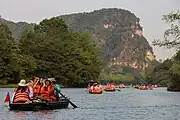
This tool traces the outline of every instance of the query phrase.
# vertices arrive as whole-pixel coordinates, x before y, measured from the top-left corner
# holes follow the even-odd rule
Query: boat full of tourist
[[[11,110],[29,110],[27,111],[36,110],[47,110],[67,108],[69,104],[70,103],[74,108],[78,107],[73,103],[64,95],[61,92],[60,86],[57,83],[56,85],[56,80],[53,78],[37,77],[35,77],[32,79],[27,83],[26,84],[26,80],[22,79],[19,83],[17,88],[15,88],[12,98],[10,100],[10,95],[8,91],[6,98],[4,102],[9,102],[10,111]]]

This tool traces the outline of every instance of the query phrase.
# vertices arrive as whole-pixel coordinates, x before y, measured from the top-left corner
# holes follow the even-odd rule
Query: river
[[[66,88],[62,90],[64,94],[71,98],[71,101],[76,104],[79,108],[74,109],[71,105],[66,109],[53,110],[45,111],[32,112],[30,111],[26,112],[20,111],[9,111],[8,104],[3,103],[6,95],[9,90],[12,94],[13,89],[0,88],[0,120],[93,120],[150,120],[180,120],[180,92],[167,92],[165,88],[157,88],[153,90],[137,90],[133,88],[126,88],[121,91],[117,91],[113,93],[104,92],[103,94],[88,94],[87,90],[82,88]]]

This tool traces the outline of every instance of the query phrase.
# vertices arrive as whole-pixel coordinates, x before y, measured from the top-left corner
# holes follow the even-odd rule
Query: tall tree
[[[153,45],[157,45],[161,47],[174,48],[178,51],[177,52],[173,58],[171,60],[169,65],[170,65],[168,69],[167,69],[165,73],[168,73],[167,78],[164,79],[170,79],[170,83],[168,89],[171,90],[180,90],[180,58],[180,12],[178,11],[176,12],[172,12],[167,15],[164,15],[164,19],[167,23],[171,24],[171,28],[167,29],[164,34],[164,38],[166,38],[162,41],[158,40],[155,40],[153,43]],[[163,65],[166,61],[162,63]]]
[[[0,59],[0,84],[4,84],[7,83],[8,80],[12,80],[13,76],[13,70],[15,70],[12,65],[13,61],[14,63],[13,59],[15,43],[14,39],[12,38],[12,34],[8,27],[5,24],[1,23],[0,24],[0,56],[1,54]]]
[[[164,41],[158,40],[153,41],[153,45],[157,45],[161,47],[174,48],[179,49],[180,47],[180,11],[176,11],[178,12],[172,12],[167,15],[165,15],[163,16],[163,20],[164,20],[171,25],[171,28],[167,29],[164,34],[164,38],[166,39],[162,40]]]
[[[80,84],[85,84],[85,80],[87,80],[93,78],[98,78],[101,68],[101,61],[98,57],[99,55],[99,51],[93,43],[90,37],[91,36],[86,33],[73,33],[69,30],[67,26],[63,20],[59,18],[51,18],[50,20],[46,19],[39,23],[41,24],[36,25],[34,29],[24,32],[23,36],[21,37],[19,45],[21,50],[22,54],[32,56],[36,61],[36,63],[37,67],[33,74],[42,75],[50,75],[50,74],[62,80],[62,81],[70,86]]]

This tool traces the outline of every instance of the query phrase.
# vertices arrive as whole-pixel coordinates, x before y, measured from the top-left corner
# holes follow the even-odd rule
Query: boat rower
[[[59,95],[61,91],[60,85],[56,84],[56,80],[53,78],[49,78],[50,82],[51,80],[52,85],[54,85],[54,91],[55,89],[54,94],[56,98],[56,100],[59,100]]]

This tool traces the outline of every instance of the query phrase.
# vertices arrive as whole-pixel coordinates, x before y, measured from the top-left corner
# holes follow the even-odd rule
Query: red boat
[[[92,94],[102,94],[103,93],[103,89],[101,85],[99,83],[92,80],[89,82],[88,83],[88,92]]]
[[[121,88],[125,88],[124,84],[121,84],[117,87]]]
[[[143,86],[140,86],[140,90],[148,90],[148,89],[145,85],[141,85]]]
[[[153,90],[153,87],[150,85],[145,86],[147,85],[145,85],[139,86],[139,89],[142,90]]]
[[[107,84],[105,90],[105,91],[112,92],[116,91],[115,86],[114,84]]]

